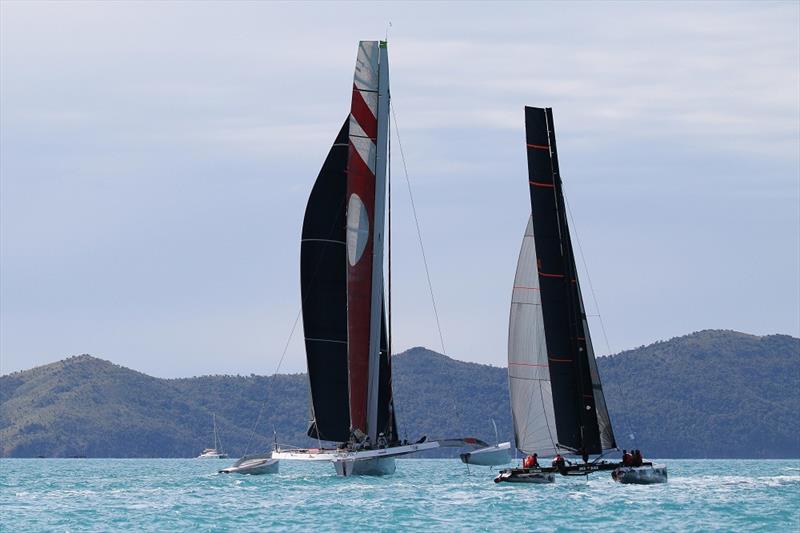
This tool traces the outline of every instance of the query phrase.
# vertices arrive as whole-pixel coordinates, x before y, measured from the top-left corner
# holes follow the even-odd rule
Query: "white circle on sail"
[[[360,197],[356,194],[352,194],[348,203],[347,216],[346,246],[349,265],[353,266],[358,262],[363,254],[365,248],[369,237],[369,221],[367,211]]]

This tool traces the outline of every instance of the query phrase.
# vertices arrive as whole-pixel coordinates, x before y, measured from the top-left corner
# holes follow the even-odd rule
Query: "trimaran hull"
[[[334,449],[279,449],[271,453],[273,458],[294,461],[332,462],[337,473],[342,476],[361,475],[389,475],[394,473],[395,469],[394,459],[400,456],[440,447],[439,443],[435,441],[428,442],[382,448],[354,451]]]

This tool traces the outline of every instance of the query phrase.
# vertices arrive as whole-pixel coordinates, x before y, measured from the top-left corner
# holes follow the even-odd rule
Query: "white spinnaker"
[[[546,344],[538,279],[537,261],[532,222],[529,218],[521,248],[513,287],[509,326],[508,363],[509,386],[516,445],[522,452],[550,456],[555,455],[557,438]]]

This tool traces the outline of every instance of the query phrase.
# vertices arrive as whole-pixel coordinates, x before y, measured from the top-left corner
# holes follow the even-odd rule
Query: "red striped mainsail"
[[[380,68],[388,69],[388,65],[380,60],[387,55],[378,41],[361,41],[359,46],[354,79],[349,127],[349,149],[347,173],[347,223],[346,238],[347,256],[348,350],[349,396],[351,431],[359,431],[375,439],[375,421],[370,420],[377,408],[370,409],[370,401],[377,402],[377,365],[379,360],[383,281],[382,277],[383,255],[382,239],[384,215],[385,145],[379,149],[380,143],[386,143],[386,135],[379,136],[379,92],[388,96],[388,73],[381,73]],[[388,118],[388,102],[384,113],[381,123]]]

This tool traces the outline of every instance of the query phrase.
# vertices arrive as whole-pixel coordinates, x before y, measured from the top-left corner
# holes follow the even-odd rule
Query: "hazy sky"
[[[274,372],[299,308],[299,238],[306,199],[323,160],[349,108],[357,41],[384,38],[388,21],[392,93],[422,229],[448,356],[505,366],[509,303],[518,250],[530,210],[525,159],[523,105],[553,106],[566,193],[612,347],[616,351],[707,328],[800,335],[800,9],[799,2],[439,4],[15,2],[0,2],[0,372],[6,373],[86,352],[157,376]],[[394,351],[421,344],[441,351],[399,158],[394,146]],[[281,371],[305,371],[302,329],[298,325]],[[595,318],[592,332],[598,353],[608,352]],[[583,273],[589,313],[596,313]]]

